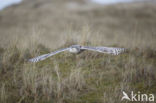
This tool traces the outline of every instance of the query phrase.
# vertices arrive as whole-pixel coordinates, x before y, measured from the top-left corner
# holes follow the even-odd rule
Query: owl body
[[[72,45],[69,49],[68,51],[72,53],[79,53],[81,50],[81,46],[79,45]]]

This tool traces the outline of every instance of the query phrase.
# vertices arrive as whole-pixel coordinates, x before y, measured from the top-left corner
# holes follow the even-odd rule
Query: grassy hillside
[[[132,91],[139,91],[142,93],[156,93],[156,33],[156,10],[155,3],[139,3],[121,4],[105,6],[95,4],[91,4],[82,0],[78,1],[64,0],[65,1],[57,0],[33,0],[35,1],[26,0],[22,2],[22,4],[13,6],[0,11],[0,91],[0,102],[5,103],[82,103],[127,103],[127,101],[121,101],[122,91],[129,93]],[[48,53],[57,49],[72,45],[73,44],[77,44],[93,46],[102,46],[125,47],[129,52],[116,56],[93,52],[89,51],[85,51],[79,54],[72,54],[65,52],[54,56],[44,61],[37,63],[31,63],[27,61],[30,58],[46,53]]]

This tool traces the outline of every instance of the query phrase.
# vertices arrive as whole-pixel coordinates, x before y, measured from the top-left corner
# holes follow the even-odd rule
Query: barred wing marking
[[[105,53],[110,54],[117,55],[125,51],[125,49],[124,48],[120,48],[108,47],[94,47],[82,46],[81,49],[84,49],[94,51]]]
[[[61,52],[68,50],[70,48],[66,48],[58,50],[57,51],[46,54],[39,56],[28,60],[31,62],[38,62],[44,60],[49,57]]]

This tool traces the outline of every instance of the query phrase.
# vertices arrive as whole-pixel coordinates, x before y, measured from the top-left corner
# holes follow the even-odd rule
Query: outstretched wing
[[[31,62],[38,62],[44,60],[49,57],[61,52],[68,50],[70,48],[66,48],[58,50],[57,51],[46,54],[39,56],[28,60]]]
[[[124,48],[120,48],[108,47],[94,47],[82,46],[81,49],[83,49],[95,51],[105,53],[116,55],[117,55],[125,51],[125,49]]]

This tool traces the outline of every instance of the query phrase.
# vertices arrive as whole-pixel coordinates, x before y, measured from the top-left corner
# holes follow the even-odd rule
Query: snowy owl
[[[72,45],[72,46],[58,50],[50,53],[39,56],[28,60],[31,62],[38,62],[44,60],[49,57],[61,52],[66,51],[68,51],[72,53],[79,53],[84,50],[89,50],[98,52],[110,54],[115,55],[117,55],[124,52],[126,50],[124,48],[120,48],[110,47],[96,47],[84,46],[76,45]]]

